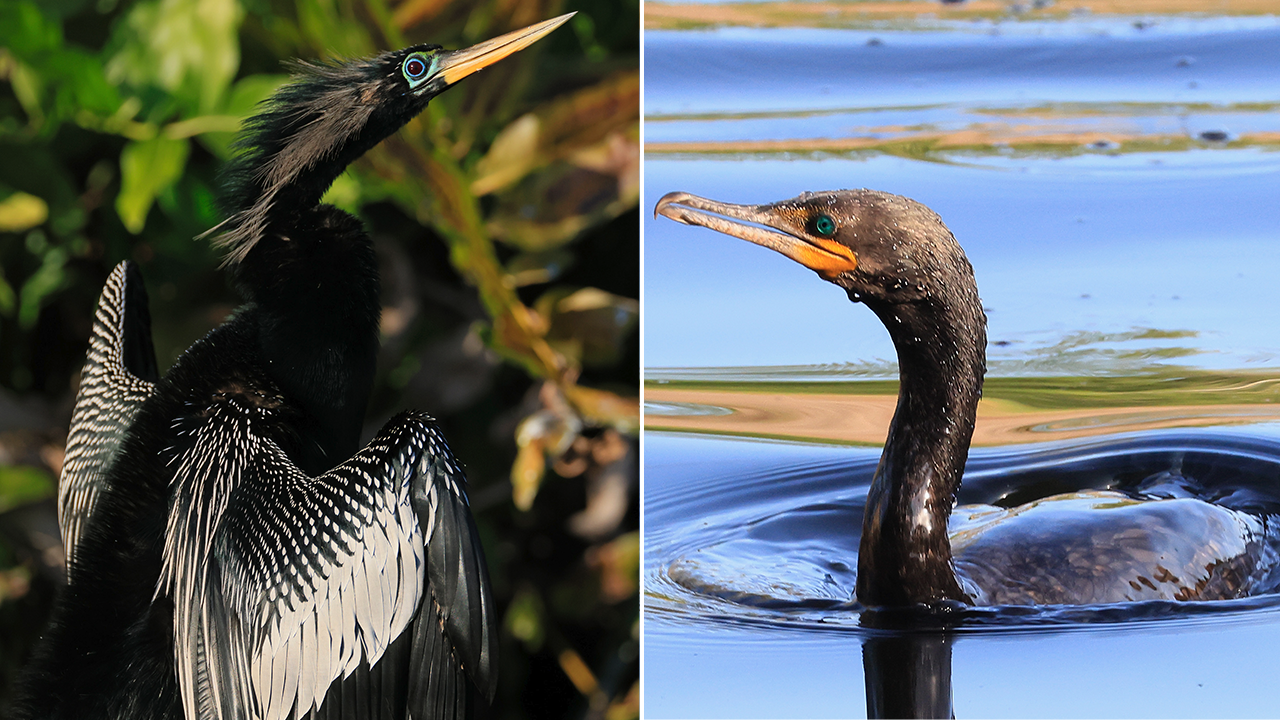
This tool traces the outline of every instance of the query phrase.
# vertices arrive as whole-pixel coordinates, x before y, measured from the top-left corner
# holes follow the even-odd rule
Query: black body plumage
[[[379,283],[372,244],[357,219],[318,200],[347,164],[408,121],[447,85],[531,43],[564,21],[566,16],[452,54],[427,45],[338,66],[307,66],[247,126],[240,157],[228,168],[227,221],[216,229],[246,303],[230,320],[190,347],[163,377],[156,377],[145,299],[137,273],[127,262],[117,267],[104,290],[70,438],[74,441],[60,490],[71,577],[24,683],[17,714],[34,718],[435,718],[464,716],[470,696],[493,697],[496,669],[496,621],[462,472],[430,417],[404,412],[361,449],[358,438],[372,382],[377,349]]]

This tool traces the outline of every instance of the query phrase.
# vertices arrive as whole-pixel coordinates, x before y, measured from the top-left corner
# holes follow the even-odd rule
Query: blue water
[[[645,202],[651,207],[664,192],[682,190],[733,203],[768,202],[815,190],[865,186],[913,197],[940,212],[972,260],[989,314],[991,340],[1044,349],[1078,332],[1121,333],[1145,327],[1194,334],[1175,345],[1196,352],[1183,362],[1202,367],[1233,368],[1275,365],[1280,354],[1280,322],[1258,322],[1267,308],[1277,307],[1280,252],[1275,252],[1280,206],[1275,200],[1280,168],[1280,28],[1162,33],[1159,26],[1123,36],[974,34],[965,32],[899,33],[879,47],[866,47],[866,31],[734,29],[710,32],[649,32],[646,36],[646,143],[868,137],[877,129],[928,126],[943,132],[979,116],[998,126],[1020,126],[1027,108],[1044,107],[1070,129],[1083,117],[1096,124],[1106,119],[1130,134],[1195,138],[1210,128],[1247,137],[1270,132],[1271,144],[1243,142],[1224,147],[1198,142],[1178,151],[1118,153],[1083,148],[1074,153],[954,152],[911,158],[879,153],[648,153],[645,168]],[[650,368],[837,363],[854,359],[893,358],[888,338],[871,315],[842,302],[843,292],[763,249],[663,220],[648,220],[645,231],[645,364]],[[792,112],[788,117],[741,120],[740,112]],[[866,117],[845,123],[833,108]],[[1189,68],[1176,66],[1180,57],[1195,57]],[[1138,351],[1163,345],[1133,344]]]
[[[848,717],[866,712],[863,645],[878,634],[864,627],[851,603],[852,576],[820,581],[823,566],[842,557],[856,563],[857,529],[875,450],[649,432],[646,436],[645,686],[646,717]],[[1146,603],[1088,608],[974,610],[943,634],[952,651],[945,678],[958,717],[1131,717],[1274,716],[1280,708],[1266,681],[1280,656],[1280,597],[1264,597],[1212,603]],[[1214,430],[1132,434],[1114,440],[975,451],[961,502],[987,501],[1021,482],[1030,465],[1055,466],[1068,478],[1101,485],[1117,467],[1162,467],[1174,454],[1187,459],[1187,469],[1212,485],[1216,481],[1270,493],[1271,511],[1280,500],[1276,477],[1280,461],[1280,426],[1256,426],[1246,431]],[[793,601],[765,606],[679,586],[669,570],[689,560],[716,564],[701,573],[746,591]],[[1082,472],[1071,473],[1072,457]]]
[[[770,202],[811,190],[866,186],[915,198],[937,211],[961,241],[974,267],[989,321],[991,377],[1150,377],[1153,393],[1166,379],[1218,372],[1270,384],[1248,402],[1280,404],[1280,281],[1280,23],[1277,18],[1159,17],[1143,23],[1095,17],[1031,23],[920,23],[846,30],[742,29],[646,32],[645,203],[675,189],[736,203]],[[685,433],[645,433],[645,716],[650,717],[845,717],[865,714],[871,632],[841,599],[850,595],[860,504],[878,449]],[[940,636],[956,716],[1277,716],[1280,708],[1270,683],[1280,656],[1280,614],[1265,597],[1188,613],[1148,607],[1048,624],[965,618]],[[893,377],[893,347],[876,317],[810,271],[759,246],[659,218],[645,221],[645,367],[649,380],[767,380]],[[1095,435],[1087,443],[1223,443],[1280,459],[1280,426],[1224,415],[1207,429]],[[712,573],[745,591],[831,601],[770,608],[694,592],[669,580],[670,567],[702,549]],[[652,405],[647,423],[678,416],[723,417],[724,408]],[[1280,496],[1280,474],[1240,470],[1240,481],[1262,496]],[[974,451],[978,461],[1045,450],[1033,443]],[[833,569],[829,583],[809,571],[821,563]],[[742,528],[785,528],[763,538]],[[962,136],[979,138],[970,144],[935,143]],[[1026,144],[1025,136],[1060,136]]]

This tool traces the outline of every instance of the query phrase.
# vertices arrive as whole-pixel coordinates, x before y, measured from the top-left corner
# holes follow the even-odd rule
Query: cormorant
[[[145,292],[135,267],[124,262],[113,271],[102,294],[71,428],[59,499],[70,580],[23,684],[18,715],[36,718],[439,718],[465,715],[470,694],[492,700],[496,681],[497,628],[482,551],[469,510],[463,474],[431,417],[414,411],[398,415],[363,449],[358,440],[374,374],[379,322],[379,281],[373,245],[357,219],[319,199],[346,166],[419,113],[430,99],[463,78],[531,44],[569,19],[567,14],[460,51],[423,44],[363,60],[326,65],[306,64],[249,120],[227,172],[226,221],[214,229],[235,283],[248,301],[228,321],[191,346],[162,378],[156,371]]]
[[[897,406],[867,498],[858,559],[856,598],[866,607],[943,606],[953,603],[988,605],[1090,604],[1146,600],[1204,600],[1239,597],[1274,587],[1274,536],[1265,519],[1189,497],[1175,483],[1153,484],[1140,493],[1093,491],[1052,496],[1010,509],[985,506],[954,507],[973,432],[985,370],[986,322],[971,264],[941,217],[920,203],[896,195],[865,189],[810,193],[786,201],[754,206],[723,203],[680,192],[666,194],[654,212],[685,224],[699,225],[776,250],[844,289],[851,301],[865,304],[886,326],[897,351],[900,381]]]

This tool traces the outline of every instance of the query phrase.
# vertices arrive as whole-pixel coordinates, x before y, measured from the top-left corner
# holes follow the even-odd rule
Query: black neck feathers
[[[216,234],[215,244],[227,250],[229,263],[244,261],[250,248],[273,232],[287,234],[299,208],[315,207],[335,179],[347,166],[420,113],[434,93],[411,93],[401,74],[401,63],[408,53],[439,49],[431,44],[383,54],[364,60],[331,65],[297,62],[292,65],[293,79],[278,90],[246,124],[235,146],[239,153],[224,170],[223,206],[229,218],[210,232]]]
[[[323,472],[355,452],[376,366],[380,312],[378,272],[374,250],[358,219],[324,204],[303,212],[294,224],[295,237],[272,236],[250,248],[244,262],[233,266],[233,276],[249,303],[240,314],[254,326],[265,371],[287,397],[304,411],[312,437],[333,456],[317,460],[310,472]]]
[[[889,329],[899,357],[900,388],[897,407],[882,457],[869,492],[859,554],[858,597],[862,603],[875,606],[902,606],[946,600],[965,601],[953,568],[947,524],[959,488],[973,430],[985,366],[985,321],[974,293],[960,292],[961,297],[943,296],[903,305],[869,304]]]

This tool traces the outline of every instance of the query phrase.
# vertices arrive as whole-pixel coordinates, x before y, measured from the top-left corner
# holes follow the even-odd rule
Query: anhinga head
[[[267,232],[288,233],[290,222],[315,205],[339,174],[353,161],[419,114],[431,99],[464,78],[532,44],[568,20],[572,12],[461,50],[447,51],[436,45],[419,45],[366,59],[334,64],[294,63],[295,77],[265,102],[260,113],[248,120],[236,145],[240,153],[224,171],[226,221],[213,229],[216,245],[227,250],[227,262],[238,264]]]
[[[319,201],[334,180],[352,162],[421,112],[431,99],[465,77],[535,42],[571,17],[564,15],[461,50],[446,51],[435,45],[421,45],[367,59],[327,65],[297,63],[297,76],[275,93],[246,125],[238,142],[239,154],[225,170],[224,208],[228,219],[210,231],[216,245],[227,250],[226,263],[247,304],[236,318],[256,334],[261,363],[284,396],[304,413],[303,434],[314,442],[293,451],[293,459],[307,472],[322,472],[355,452],[376,366],[380,312],[378,267],[373,245],[358,218]]]

